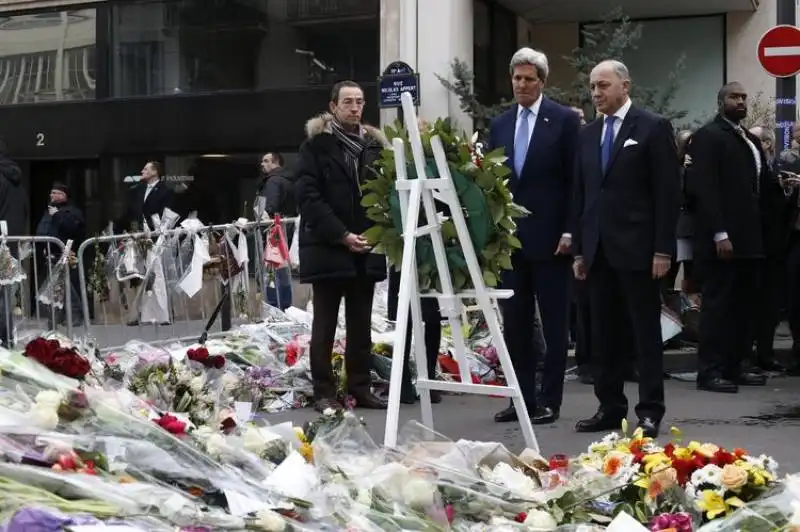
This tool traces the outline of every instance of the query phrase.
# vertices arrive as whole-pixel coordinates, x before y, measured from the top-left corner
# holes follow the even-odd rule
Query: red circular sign
[[[794,76],[800,72],[800,29],[791,25],[779,25],[768,30],[761,38],[758,44],[758,58],[761,65],[767,73],[774,77],[782,78]]]

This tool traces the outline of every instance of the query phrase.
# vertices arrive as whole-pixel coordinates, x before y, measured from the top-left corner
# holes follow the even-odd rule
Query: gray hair
[[[527,47],[523,47],[513,54],[511,59],[509,68],[512,75],[516,66],[529,65],[535,67],[539,78],[545,82],[549,73],[549,66],[547,56],[541,52]]]
[[[615,75],[624,81],[631,81],[630,73],[626,65],[622,62],[618,60],[613,59],[610,59],[599,62],[595,67],[596,68],[603,66],[610,66]]]

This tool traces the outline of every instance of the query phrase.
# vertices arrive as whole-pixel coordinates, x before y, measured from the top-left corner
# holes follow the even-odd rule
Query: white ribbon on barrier
[[[246,236],[243,231],[249,222],[246,218],[238,218],[232,225],[230,229],[225,235],[229,248],[233,253],[238,265],[242,266],[249,261],[249,250]],[[233,237],[239,238],[236,244],[234,244]]]
[[[200,236],[200,232],[204,227],[203,223],[196,218],[189,218],[180,223],[181,227],[189,232],[188,238],[192,238],[193,249],[189,267],[178,285],[179,289],[181,290],[190,298],[194,297],[202,289],[203,283],[203,268],[211,259],[209,249],[208,242]]]

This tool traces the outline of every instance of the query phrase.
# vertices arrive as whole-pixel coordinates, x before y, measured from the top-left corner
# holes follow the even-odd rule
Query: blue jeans
[[[265,292],[266,302],[271,306],[278,308],[283,311],[292,306],[292,298],[291,269],[286,267],[265,272]],[[274,286],[270,286],[270,274],[274,275]]]

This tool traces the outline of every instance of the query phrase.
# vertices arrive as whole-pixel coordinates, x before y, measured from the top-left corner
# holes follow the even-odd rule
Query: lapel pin
[[[544,122],[549,122],[549,118],[545,117],[544,118]]]

